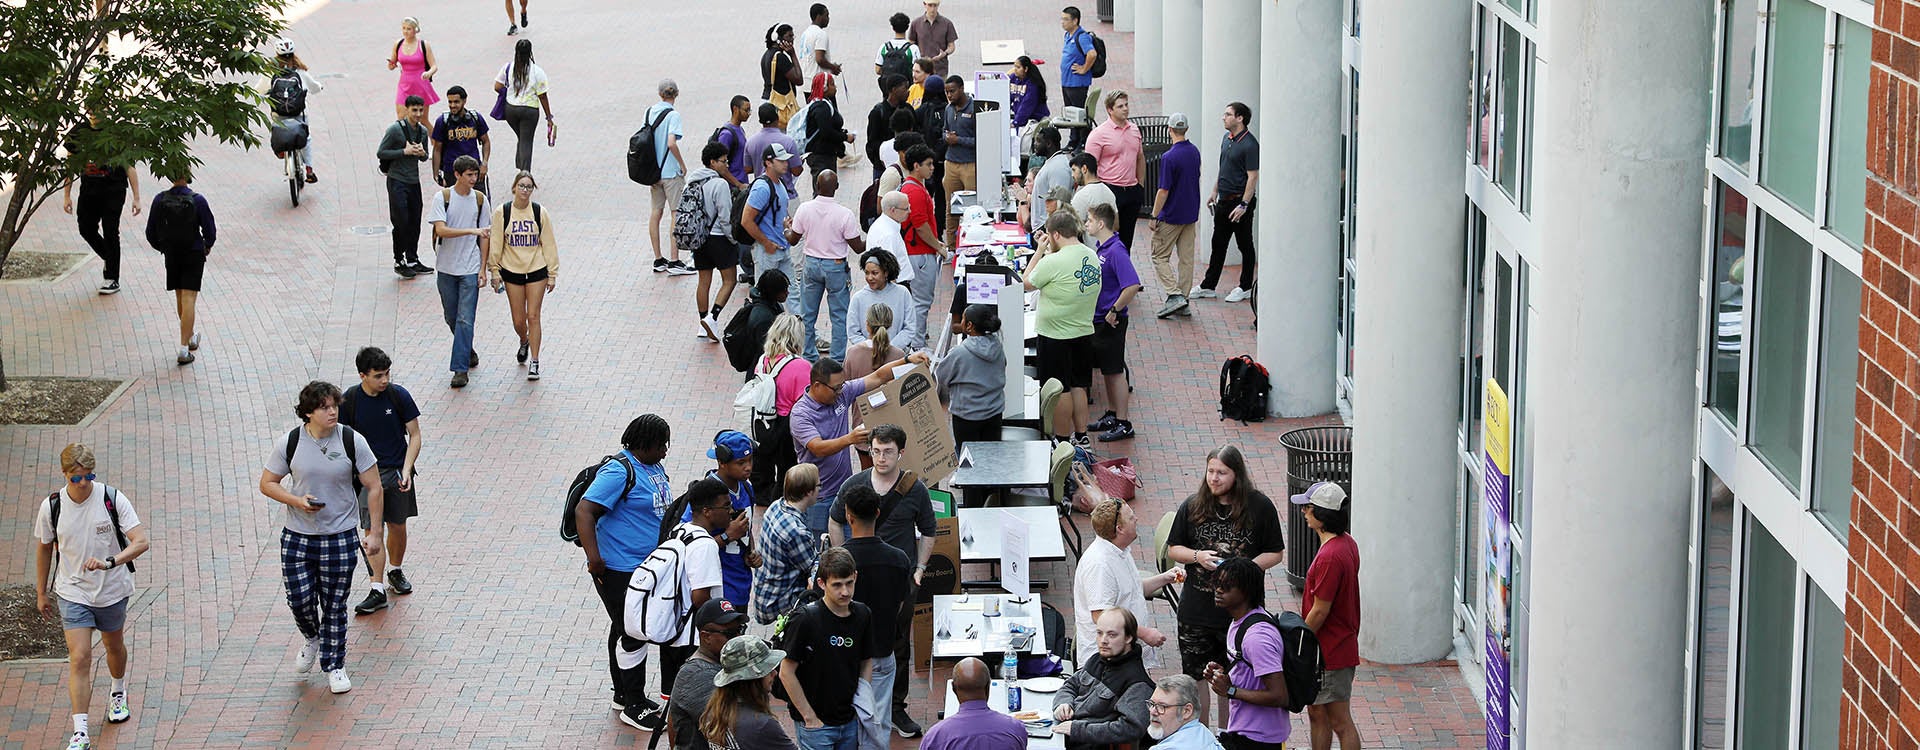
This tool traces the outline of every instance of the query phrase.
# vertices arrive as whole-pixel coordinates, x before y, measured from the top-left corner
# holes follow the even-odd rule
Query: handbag
[[[505,116],[507,101],[507,86],[510,86],[511,77],[507,77],[508,83],[496,92],[496,100],[489,114],[492,119],[499,121],[505,121]],[[507,73],[507,70],[503,69],[503,75]]]
[[[798,97],[797,87],[791,88],[789,92],[782,94],[777,89],[778,82],[774,80],[778,56],[781,53],[777,52],[769,56],[769,71],[768,75],[769,87],[769,102],[775,105],[779,113],[776,123],[777,127],[785,129],[791,117],[800,111],[801,107]]]
[[[1117,457],[1095,463],[1093,471],[1096,483],[1108,496],[1129,502],[1135,499],[1136,490],[1141,486],[1134,466],[1127,457]]]

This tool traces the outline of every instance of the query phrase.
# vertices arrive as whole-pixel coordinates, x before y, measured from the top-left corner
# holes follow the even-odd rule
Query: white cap
[[[1319,482],[1311,486],[1306,492],[1291,496],[1291,503],[1297,505],[1311,504],[1324,509],[1338,511],[1343,509],[1348,496],[1344,490],[1338,484],[1331,482]]]

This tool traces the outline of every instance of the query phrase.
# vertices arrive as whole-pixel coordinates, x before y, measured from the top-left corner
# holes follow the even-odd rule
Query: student
[[[516,136],[515,169],[523,171],[531,169],[531,158],[535,143],[535,134],[543,109],[551,137],[554,126],[554,116],[548,96],[549,80],[543,69],[534,62],[531,40],[524,38],[516,42],[513,60],[501,69],[494,81],[494,91],[506,91],[505,120]]]
[[[824,72],[836,78],[842,74],[842,66],[830,60],[830,45],[826,29],[830,22],[830,11],[824,3],[813,3],[809,8],[810,25],[801,33],[796,48],[803,76],[811,81]],[[816,88],[814,98],[821,98],[822,94]],[[830,91],[824,95],[830,99],[834,94]]]
[[[57,604],[68,652],[69,695],[73,727],[68,750],[85,750],[90,747],[88,713],[92,698],[93,636],[99,633],[112,682],[107,715],[108,723],[123,723],[131,719],[126,683],[128,652],[124,631],[127,606],[134,592],[131,563],[151,548],[148,535],[128,495],[95,480],[96,459],[93,450],[85,444],[71,443],[60,452],[61,473],[67,478],[66,486],[38,503],[34,518],[36,608],[43,617],[53,618]]]
[[[1200,719],[1198,686],[1193,678],[1183,674],[1176,674],[1160,679],[1148,705],[1152,723],[1147,727],[1147,735],[1158,742],[1153,746],[1161,750],[1223,750],[1220,743]]]
[[[518,22],[516,26],[513,10],[514,0],[505,0],[505,9],[509,19],[509,28],[506,35],[511,36],[516,34],[519,29],[529,26],[527,11],[528,0],[519,0],[520,10]]]
[[[1110,226],[1120,235],[1122,243],[1129,248],[1134,247],[1134,230],[1146,195],[1140,181],[1147,169],[1141,129],[1130,122],[1130,98],[1127,92],[1115,90],[1106,95],[1104,105],[1108,120],[1094,127],[1087,136],[1085,152],[1097,158],[1097,179],[1111,190],[1117,211],[1118,221]]]
[[[755,267],[763,271],[778,271],[790,279],[793,272],[789,260],[790,241],[786,230],[789,208],[792,195],[791,190],[776,190],[768,179],[757,179],[752,182],[747,195],[747,203],[742,213],[741,224],[756,246],[752,254]],[[794,158],[794,154],[781,142],[772,142],[761,153],[761,174],[766,175],[779,175]]]
[[[1091,152],[1081,152],[1072,156],[1069,161],[1070,172],[1076,188],[1070,205],[1079,216],[1085,217],[1094,205],[1103,205],[1117,208],[1115,192],[1102,182],[1098,172],[1100,164]]]
[[[1059,78],[1064,106],[1086,108],[1086,101],[1093,79],[1090,72],[1099,55],[1095,46],[1093,35],[1081,25],[1081,10],[1074,6],[1067,6],[1061,11],[1060,24],[1064,31]],[[1080,131],[1075,130],[1071,147],[1078,149],[1084,138]]]
[[[921,54],[920,60],[925,60],[928,74],[944,78],[948,73],[948,60],[956,48],[957,32],[952,21],[939,13],[940,0],[923,0],[924,14],[915,18],[910,26],[907,38],[916,44]]]
[[[408,96],[403,107],[410,115],[397,120],[387,128],[377,150],[387,190],[395,273],[406,280],[434,270],[419,261],[418,250],[423,204],[418,165],[429,158],[427,144],[429,133],[425,125],[427,105],[420,96]]]
[[[1226,649],[1230,616],[1215,600],[1217,569],[1227,558],[1248,557],[1267,570],[1284,560],[1285,541],[1282,524],[1272,501],[1254,487],[1242,453],[1235,445],[1222,445],[1208,455],[1200,488],[1179,505],[1166,543],[1168,560],[1186,566],[1186,580],[1180,596],[1178,639],[1183,674],[1205,680],[1205,664],[1228,661]],[[1201,714],[1206,713],[1208,699],[1202,694]],[[1215,724],[1225,723],[1224,709]]]
[[[854,555],[839,547],[828,549],[821,557],[816,579],[824,596],[789,618],[781,646],[787,654],[778,671],[789,698],[789,708],[799,746],[812,750],[854,750],[860,745],[855,696],[862,680],[871,680],[873,647],[868,643],[872,635],[872,611],[853,597],[859,572]]]
[[[1192,284],[1193,260],[1200,206],[1199,189],[1201,158],[1198,148],[1186,138],[1190,119],[1183,113],[1174,113],[1168,116],[1171,145],[1159,160],[1159,176],[1149,224],[1152,240],[1151,254],[1160,286],[1169,297],[1156,314],[1158,318],[1190,314],[1187,292]]]
[[[467,107],[467,91],[458,85],[448,88],[446,100],[450,110],[436,119],[431,133],[433,169],[437,186],[450,187],[456,183],[456,163],[459,157],[466,156],[475,160],[480,171],[475,185],[481,192],[492,195],[487,180],[487,167],[491,162],[491,145],[488,124],[485,117]]]
[[[1074,154],[1062,148],[1059,129],[1050,126],[1038,129],[1034,136],[1034,154],[1043,160],[1041,165],[1033,171],[1030,180],[1028,215],[1029,225],[1036,234],[1044,231],[1046,219],[1049,212],[1047,198],[1056,187],[1070,190],[1074,183],[1071,161]]]
[[[881,77],[880,88],[883,98],[871,108],[867,120],[868,137],[865,151],[871,166],[872,176],[877,179],[889,161],[883,157],[881,146],[892,138],[894,133],[893,122],[897,115],[904,113],[910,118],[913,111],[907,103],[908,80],[904,75],[888,74]]]
[[[845,367],[849,377],[860,378],[872,372],[876,363],[903,358],[906,352],[892,343],[892,330],[897,328],[896,317],[892,307],[883,302],[875,302],[866,308],[864,330],[867,337],[858,343],[849,346]]]
[[[724,430],[717,434],[706,455],[717,462],[716,468],[707,473],[707,478],[721,483],[726,487],[735,514],[727,526],[714,535],[719,546],[725,598],[730,601],[750,602],[751,570],[761,564],[760,556],[753,549],[750,522],[755,493],[750,477],[757,455],[756,445],[746,434],[735,430]]]
[[[308,74],[309,66],[296,54],[294,41],[285,37],[279,37],[275,44],[275,61],[281,76],[291,76],[298,80],[300,89],[307,95],[316,94],[324,91],[324,85]],[[301,149],[301,160],[305,167],[305,180],[310,184],[319,182],[314,167],[313,133],[309,132],[305,145]],[[309,114],[302,108],[297,112],[288,117],[275,112],[274,117],[278,119],[292,119],[303,125],[310,124]],[[274,77],[262,77],[255,90],[264,95],[270,93]],[[272,100],[269,96],[270,110]]]
[[[668,242],[672,257],[671,261],[661,255],[661,228],[668,211],[678,205],[686,183],[686,162],[682,156],[679,142],[684,136],[682,119],[674,105],[680,90],[672,79],[662,79],[656,89],[660,100],[645,111],[644,120],[655,125],[654,157],[660,168],[660,178],[650,189],[649,240],[654,257],[652,269],[656,273],[668,273],[675,276],[692,275],[695,271],[680,260],[680,249]]]
[[[538,183],[530,172],[522,171],[515,176],[511,201],[498,205],[493,211],[489,235],[491,248],[484,254],[488,275],[496,279],[496,291],[505,289],[514,329],[520,343],[515,359],[527,367],[527,381],[538,381],[541,376],[542,311],[545,296],[555,290],[559,266],[554,214],[531,200]]]
[[[795,311],[803,323],[805,354],[811,359],[818,356],[813,335],[824,296],[832,331],[829,357],[844,361],[848,337],[848,260],[867,250],[855,211],[835,200],[840,178],[829,166],[824,169],[816,169],[814,177],[814,198],[796,207],[786,238],[789,244],[803,242],[803,264],[799,296]]]
[[[173,187],[156,195],[149,209],[146,236],[148,243],[164,255],[166,272],[166,288],[175,293],[176,311],[179,321],[179,346],[175,362],[182,365],[192,363],[202,339],[196,327],[196,308],[207,259],[217,239],[215,219],[205,198],[188,187],[191,177],[184,174],[169,178]]]
[[[426,117],[427,108],[441,100],[433,87],[432,80],[438,71],[437,59],[430,47],[419,35],[419,22],[414,16],[401,19],[402,38],[396,41],[386,62],[389,70],[400,69],[395,101],[398,119],[410,119],[417,128],[423,131],[429,126]],[[411,99],[420,98],[421,109],[414,111]]]
[[[726,148],[727,157],[726,168],[718,171],[728,178],[729,186],[735,189],[745,188],[752,166],[748,144],[748,138],[743,125],[753,114],[752,100],[743,95],[734,95],[729,102],[729,120],[715,131],[711,142],[720,144]]]
[[[764,42],[766,49],[758,65],[763,79],[762,104],[759,111],[761,123],[783,131],[791,117],[799,111],[799,88],[806,80],[796,60],[795,35],[791,24],[775,24],[766,31]],[[749,154],[757,154],[764,144],[749,144]],[[798,149],[789,144],[789,150],[797,153]],[[770,110],[773,117],[766,116]]]
[[[800,355],[801,324],[797,316],[776,312],[764,338],[764,353],[756,360],[755,373],[773,373],[775,382],[775,416],[772,420],[756,421],[754,427],[759,456],[754,465],[753,483],[759,492],[757,503],[764,507],[777,497],[787,472],[798,461],[793,447],[790,421],[793,406],[806,392],[809,381],[810,364]],[[764,282],[769,274],[784,283],[785,277],[775,270],[762,273]]]
[[[841,485],[853,474],[851,452],[854,445],[868,443],[869,431],[866,427],[850,427],[849,412],[858,396],[892,381],[895,368],[905,363],[926,364],[930,358],[923,352],[916,352],[901,360],[890,361],[863,378],[848,379],[840,362],[825,357],[813,363],[806,395],[795,401],[790,420],[797,460],[820,466],[821,497],[829,501],[836,497]],[[828,502],[826,506],[816,505],[808,517],[808,528],[816,535],[828,531]]]
[[[1009,75],[1011,126],[1017,130],[1031,123],[1046,119],[1051,115],[1047,103],[1047,83],[1031,57],[1021,55],[1015,62]]]
[[[1073,610],[1071,616],[1078,648],[1077,659],[1084,662],[1093,657],[1097,641],[1096,624],[1104,612],[1119,607],[1148,618],[1135,627],[1143,646],[1143,665],[1157,670],[1161,661],[1157,649],[1166,643],[1168,635],[1153,626],[1147,597],[1175,582],[1179,576],[1177,567],[1142,580],[1133,560],[1130,546],[1140,538],[1137,518],[1131,505],[1107,496],[1094,481],[1082,481],[1080,487],[1093,495],[1093,509],[1089,517],[1097,538],[1089,543],[1076,568],[1073,578]]]
[[[702,166],[687,175],[687,187],[698,190],[705,214],[711,220],[707,227],[691,228],[681,236],[697,237],[700,244],[690,249],[698,276],[696,290],[697,335],[717,344],[725,324],[718,318],[739,279],[733,269],[739,262],[739,248],[730,238],[728,220],[731,216],[732,192],[729,186],[732,176],[729,171],[727,147],[719,142],[709,142],[701,151]],[[718,293],[709,297],[716,272],[720,278]]]
[[[1028,746],[1028,736],[1020,721],[989,706],[991,676],[986,664],[979,657],[966,657],[955,665],[952,680],[952,690],[959,704],[958,710],[930,728],[920,746],[922,750],[1025,750]]]
[[[883,42],[876,54],[874,68],[879,91],[885,94],[891,91],[886,81],[889,75],[898,76],[904,80],[908,78],[920,53],[918,46],[906,37],[911,21],[906,14],[897,12],[889,18],[889,24],[894,34],[893,38]]]
[[[1054,734],[1064,735],[1068,748],[1092,748],[1138,743],[1148,724],[1148,704],[1154,687],[1142,661],[1136,619],[1131,611],[1120,606],[1104,610],[1098,619],[1095,632],[1096,653],[1081,662],[1080,669],[1072,674],[1055,694],[1053,704]]]
[[[435,239],[437,270],[436,279],[444,320],[452,335],[449,369],[453,372],[449,387],[463,389],[469,382],[468,370],[478,365],[478,355],[472,350],[479,291],[484,284],[491,242],[491,226],[488,196],[476,188],[482,172],[481,164],[473,157],[464,155],[454,160],[451,187],[439,190],[428,203],[427,218]]]
[[[771,713],[770,692],[787,653],[772,647],[760,636],[740,635],[727,641],[719,658],[721,669],[713,678],[714,689],[700,720],[700,732],[712,750],[798,750],[778,720]]]
[[[837,103],[837,78],[824,72],[814,74],[811,85],[812,99],[805,108],[807,141],[801,144],[808,168],[816,175],[835,168],[846,153],[846,145],[854,142],[854,135],[847,131],[844,117]]]
[[[718,479],[702,478],[691,483],[684,496],[675,500],[675,508],[684,507],[687,520],[660,537],[660,541],[677,538],[686,542],[678,563],[679,585],[686,595],[688,619],[709,601],[723,598],[723,573],[720,558],[719,535],[731,522],[735,514],[727,488]],[[662,694],[671,697],[681,667],[696,649],[695,628],[687,621],[673,644],[660,645]],[[670,511],[668,517],[680,517],[681,513]]]
[[[1361,613],[1358,577],[1359,551],[1349,532],[1351,516],[1345,491],[1337,484],[1321,481],[1290,500],[1300,507],[1307,526],[1318,535],[1322,543],[1307,573],[1303,603],[1305,623],[1314,630],[1324,658],[1320,691],[1307,709],[1313,750],[1329,750],[1337,736],[1342,750],[1358,750],[1362,744],[1351,714],[1352,681],[1359,661],[1357,642]]]
[[[851,343],[858,343],[867,340],[867,310],[875,305],[884,304],[892,310],[904,311],[912,309],[913,299],[910,291],[894,281],[898,274],[897,261],[890,251],[874,250],[863,254],[860,262],[864,283],[863,287],[853,294],[848,306],[846,336]],[[910,316],[893,316],[890,326],[890,338],[898,338],[909,348],[917,348],[916,343],[920,338]],[[887,361],[891,358],[876,354],[873,359],[877,361]]]
[[[1081,223],[1072,211],[1055,211],[1049,216],[1047,226],[1048,242],[1040,245],[1022,283],[1026,291],[1040,291],[1035,322],[1038,339],[1038,382],[1057,379],[1069,389],[1069,396],[1057,403],[1053,422],[1056,442],[1069,439],[1062,432],[1072,430],[1075,444],[1091,444],[1086,433],[1075,429],[1087,425],[1087,392],[1091,387],[1093,316],[1099,290],[1099,258],[1080,241]]]
[[[620,439],[624,450],[602,465],[575,510],[575,521],[593,587],[601,599],[611,621],[607,637],[607,656],[613,692],[613,706],[627,725],[657,731],[664,724],[659,705],[646,696],[644,655],[636,657],[646,644],[626,635],[624,621],[626,589],[634,571],[658,544],[662,520],[671,501],[670,480],[663,465],[671,439],[670,425],[658,415],[644,414],[631,420]],[[631,489],[621,494],[631,478]]]
[[[942,111],[940,141],[945,144],[944,169],[941,185],[944,195],[953,195],[961,191],[977,190],[976,115],[974,101],[965,89],[964,79],[957,75],[947,77],[945,84],[945,107]],[[946,242],[949,247],[954,245],[958,223],[950,222],[947,227]]]
[[[139,184],[136,172],[124,165],[106,164],[89,161],[83,167],[79,177],[80,195],[77,211],[73,195],[73,181],[68,181],[63,188],[63,205],[65,213],[77,215],[78,230],[83,239],[103,262],[103,282],[97,291],[101,295],[117,294],[121,288],[119,281],[121,260],[120,225],[121,212],[131,191],[132,216],[141,214]],[[95,116],[90,113],[88,129],[98,130]],[[310,182],[315,180],[309,166],[308,177]]]
[[[992,305],[976,304],[966,306],[962,316],[961,332],[966,338],[935,365],[934,372],[943,400],[948,406],[956,446],[969,442],[1000,440],[1001,426],[1005,408],[1006,359],[999,333],[1001,325],[996,308]]]
[[[753,617],[757,623],[770,624],[793,608],[807,587],[819,554],[818,537],[807,529],[806,513],[819,500],[818,467],[811,464],[801,464],[786,472],[783,497],[772,504],[764,516],[759,547],[762,552],[763,564],[755,570],[752,592]]]
[[[1204,677],[1211,691],[1228,703],[1229,718],[1219,739],[1228,750],[1282,750],[1291,732],[1290,716],[1285,707],[1288,696],[1284,669],[1285,643],[1271,615],[1264,608],[1264,568],[1250,559],[1235,557],[1218,565],[1214,597],[1232,620],[1228,637],[1227,664],[1208,662]]]
[[[746,148],[750,177],[757,177],[763,174],[771,174],[770,178],[779,180],[788,198],[793,198],[798,196],[795,180],[804,170],[804,160],[797,142],[786,134],[779,110],[769,103],[762,103],[757,112],[757,118],[762,127],[748,138]],[[768,166],[762,157],[768,147],[776,143],[780,144],[788,155],[785,163],[776,165],[769,173]]]
[[[937,160],[935,152],[926,145],[909,147],[902,156],[906,169],[906,177],[898,190],[908,196],[909,208],[907,216],[902,223],[908,255],[915,279],[932,279],[933,283],[917,284],[912,288],[913,302],[908,318],[916,331],[927,331],[926,320],[935,298],[949,246],[940,239],[937,221],[939,213],[935,199],[929,190],[938,184],[933,182]]]
[[[375,454],[365,438],[339,423],[340,390],[329,382],[312,381],[301,390],[295,410],[304,425],[274,440],[258,485],[262,495],[287,506],[280,542],[281,566],[290,609],[305,641],[294,662],[295,672],[308,673],[317,661],[335,695],[348,692],[353,686],[344,666],[348,620],[347,603],[359,551],[370,558],[383,552],[384,531],[378,527],[366,529],[364,537],[354,526],[358,497],[353,485],[355,476],[367,492],[368,519],[384,519],[384,492]]]
[[[1131,303],[1142,287],[1139,277],[1132,264],[1128,247],[1114,229],[1116,213],[1113,207],[1105,204],[1091,207],[1083,225],[1087,235],[1097,244],[1101,273],[1101,284],[1094,312],[1092,348],[1093,364],[1101,372],[1109,408],[1101,418],[1087,426],[1088,432],[1098,432],[1101,443],[1133,439],[1135,433],[1129,417],[1130,387],[1126,357],[1126,338]]]
[[[418,407],[407,389],[390,382],[391,358],[380,348],[364,347],[355,356],[360,382],[346,391],[339,407],[340,423],[352,428],[372,449],[379,472],[385,537],[384,550],[367,558],[372,590],[354,610],[359,615],[370,614],[389,606],[388,587],[397,595],[411,594],[414,588],[401,569],[408,546],[406,520],[417,515],[417,501],[413,479],[422,444]],[[361,529],[371,529],[368,503],[371,487],[363,487],[359,494]],[[390,556],[392,564],[390,572],[386,564]]]
[[[873,613],[866,657],[872,660],[869,671],[862,679],[859,734],[862,747],[887,747],[893,728],[891,702],[896,682],[895,645],[902,634],[902,620],[910,627],[912,617],[892,617],[887,614],[902,612],[913,602],[915,569],[906,553],[874,535],[883,505],[898,506],[898,497],[888,503],[871,485],[855,482],[844,488],[836,504],[845,516],[849,537],[842,547],[851,554],[861,575],[853,597]],[[903,509],[891,506],[889,516],[898,515]]]
[[[1253,211],[1256,206],[1255,196],[1259,182],[1259,143],[1250,131],[1251,109],[1244,103],[1231,102],[1221,116],[1225,131],[1221,140],[1217,182],[1206,206],[1214,212],[1214,225],[1211,242],[1212,250],[1203,280],[1190,292],[1193,299],[1218,297],[1215,289],[1221,274],[1229,242],[1237,242],[1243,257],[1239,283],[1224,299],[1228,302],[1238,302],[1250,298],[1256,276],[1257,256],[1253,241]]]

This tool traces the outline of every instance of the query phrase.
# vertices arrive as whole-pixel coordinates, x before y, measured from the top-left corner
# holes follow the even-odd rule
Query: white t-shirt
[[[512,62],[502,68],[501,73],[496,77],[495,82],[507,85],[507,103],[511,105],[537,108],[541,106],[539,96],[548,92],[549,84],[547,75],[537,63],[530,63],[525,87],[516,89],[512,85]]]
[[[878,248],[888,250],[898,261],[900,271],[895,281],[902,284],[913,281],[914,275],[909,259],[901,225],[883,213],[869,228],[865,244],[869,250]]]
[[[467,196],[461,196],[451,187],[430,192],[426,197],[426,221],[430,227],[435,222],[444,222],[449,228],[468,229],[486,227],[490,221],[490,213],[486,202],[487,196],[476,189]],[[474,275],[480,273],[481,259],[478,235],[463,235],[439,239],[435,249],[438,270],[449,275]]]
[[[83,502],[74,503],[64,489],[59,492],[59,502],[63,504],[57,536],[52,526],[48,499],[40,497],[34,525],[34,536],[42,543],[57,542],[52,588],[57,597],[70,602],[96,607],[110,606],[134,594],[132,574],[124,565],[97,571],[86,571],[82,565],[89,558],[106,559],[119,552],[121,548],[105,505],[105,483],[94,482],[91,494]],[[125,493],[115,490],[115,507],[118,512],[121,532],[125,533],[142,524],[130,499]]]
[[[723,597],[720,557],[718,544],[705,529],[690,522],[683,522],[673,530],[675,536],[698,529],[702,537],[689,544],[680,564],[680,572],[690,598],[691,592],[702,589],[711,589],[711,597]],[[695,646],[696,629],[690,622],[673,645],[682,646]]]
[[[810,92],[813,78],[820,70],[815,58],[815,50],[826,51],[830,61],[831,55],[828,37],[826,29],[817,25],[809,25],[797,39],[795,49],[804,78],[801,90]]]
[[[1133,613],[1140,627],[1152,627],[1152,615],[1142,590],[1142,582],[1131,555],[1104,538],[1096,538],[1086,548],[1074,576],[1072,620],[1074,624],[1078,663],[1084,664],[1097,653],[1095,626],[1091,616],[1091,611],[1122,607]],[[1146,668],[1153,669],[1160,667],[1160,657],[1157,649],[1141,643]]]

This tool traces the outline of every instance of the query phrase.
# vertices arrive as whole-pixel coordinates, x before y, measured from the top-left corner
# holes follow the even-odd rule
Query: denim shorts
[[[128,598],[124,598],[112,604],[98,607],[72,602],[62,598],[58,600],[65,630],[84,629],[91,629],[104,632],[118,632],[124,628]]]

